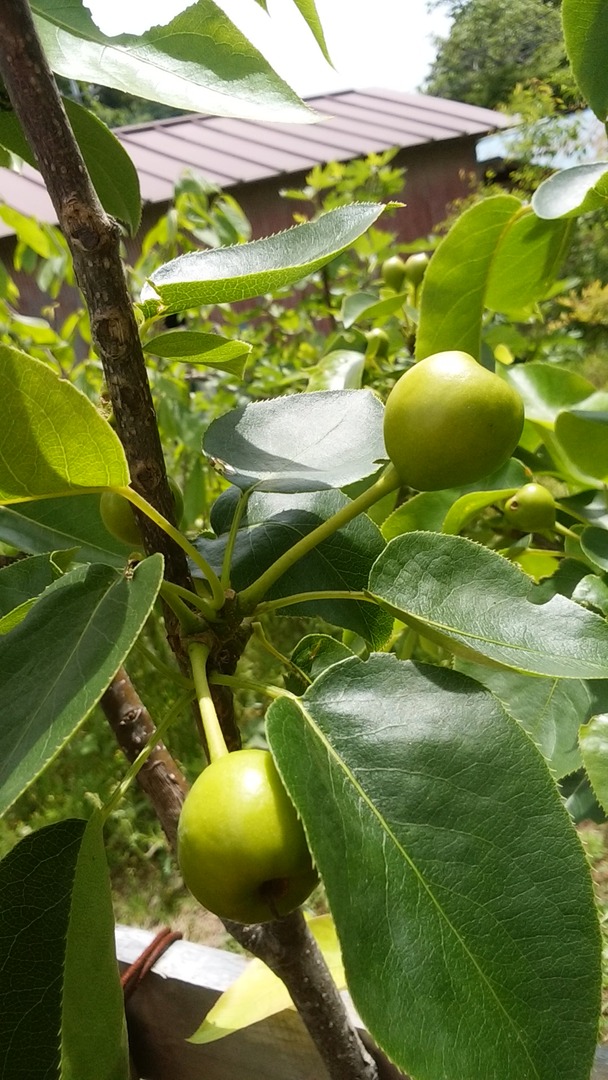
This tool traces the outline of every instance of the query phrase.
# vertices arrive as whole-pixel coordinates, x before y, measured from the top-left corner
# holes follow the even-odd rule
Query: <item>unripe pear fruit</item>
[[[543,485],[531,482],[523,486],[505,503],[504,512],[506,520],[516,528],[524,532],[535,532],[554,529],[556,518],[556,505],[552,495]]]
[[[386,403],[384,430],[386,450],[403,484],[420,491],[437,490],[471,484],[494,472],[507,461],[517,445],[524,423],[524,408],[519,394],[503,379],[482,367],[473,357],[463,351],[446,351],[434,354],[418,362],[399,379],[391,391]]]
[[[197,778],[183,804],[178,827],[178,860],[185,884],[203,906],[222,918],[244,923],[264,922],[287,914],[303,903],[318,881],[301,823],[280,778],[270,752],[258,749],[246,749],[219,756]]]

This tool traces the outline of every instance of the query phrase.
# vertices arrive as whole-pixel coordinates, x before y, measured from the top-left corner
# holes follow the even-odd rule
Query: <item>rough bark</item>
[[[35,28],[27,0],[13,0],[0,4],[0,72],[14,109],[34,153],[73,258],[75,273],[89,312],[93,342],[103,366],[118,433],[126,453],[133,487],[169,519],[173,521],[173,506],[144,359],[120,256],[118,225],[101,208],[70,127]],[[333,1080],[375,1080],[378,1073],[348,1019],[312,937],[307,932],[299,915],[260,927],[234,928],[235,935],[285,978]],[[130,761],[139,751],[149,718],[124,675],[118,675],[104,696],[103,705],[117,733],[120,744]],[[162,747],[147,773],[148,793],[168,835],[174,840],[179,805],[183,792],[178,770]],[[188,588],[189,572],[183,552],[146,517],[139,517],[146,550],[163,552],[167,579]],[[176,622],[169,617],[169,639],[179,659],[184,658]]]

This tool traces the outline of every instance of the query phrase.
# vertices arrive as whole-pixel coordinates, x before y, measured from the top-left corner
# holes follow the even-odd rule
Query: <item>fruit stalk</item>
[[[212,698],[207,675],[206,666],[210,650],[208,646],[200,642],[189,642],[188,647],[197,699],[208,749],[209,761],[212,762],[229,753]]]
[[[390,463],[375,483],[360,495],[295,544],[269,567],[259,578],[239,594],[239,603],[244,612],[252,612],[277,580],[300,559],[311,551],[319,544],[384,497],[397,489],[401,483],[396,471]]]

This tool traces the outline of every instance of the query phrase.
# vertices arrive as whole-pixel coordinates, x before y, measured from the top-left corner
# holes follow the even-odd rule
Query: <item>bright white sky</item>
[[[412,91],[417,89],[426,75],[434,54],[432,35],[446,35],[450,22],[441,11],[427,12],[427,0],[341,0],[317,0],[317,6],[336,71],[328,67],[292,0],[269,0],[270,18],[254,0],[217,0],[219,5],[267,58],[278,73],[302,96],[342,89],[374,87]],[[96,21],[105,34],[140,33],[152,25],[167,22],[189,4],[186,0],[85,0]]]

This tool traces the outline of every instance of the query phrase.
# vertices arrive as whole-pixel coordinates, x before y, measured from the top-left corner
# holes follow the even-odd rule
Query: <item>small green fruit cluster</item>
[[[401,292],[406,282],[416,290],[421,283],[429,263],[429,257],[423,252],[411,254],[405,261],[398,255],[389,257],[381,266],[381,275],[385,284],[396,292]]]
[[[415,364],[395,384],[386,402],[384,429],[386,450],[403,484],[420,491],[430,491],[472,484],[494,472],[506,462],[517,445],[524,423],[524,408],[518,393],[500,377],[484,368],[470,355],[461,351],[447,351],[434,354]]]
[[[556,505],[552,495],[544,486],[537,483],[528,483],[522,487],[505,503],[504,512],[506,520],[517,529],[530,533],[554,529],[556,518]]]
[[[203,906],[222,918],[243,923],[264,922],[287,914],[303,903],[317,883],[317,875],[313,866],[302,825],[285,789],[269,752],[256,749],[246,749],[223,755],[212,762],[195,781],[183,805],[178,828],[178,860],[185,884]]]

